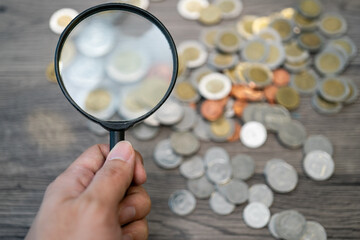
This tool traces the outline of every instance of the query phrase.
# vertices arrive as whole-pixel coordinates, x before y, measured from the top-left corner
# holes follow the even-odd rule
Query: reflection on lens
[[[61,77],[67,92],[81,109],[98,119],[114,121],[123,120],[131,120],[142,116],[149,112],[162,100],[170,85],[173,76],[173,55],[168,41],[161,30],[147,19],[130,12],[113,10],[98,13],[85,19],[74,28],[65,41],[61,51],[59,64]]]

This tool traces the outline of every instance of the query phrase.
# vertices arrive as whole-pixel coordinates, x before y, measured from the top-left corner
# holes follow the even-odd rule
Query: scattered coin
[[[359,95],[359,90],[355,83],[351,79],[347,78],[344,78],[348,85],[349,89],[349,94],[347,98],[346,98],[344,102],[345,104],[349,104],[353,103],[358,99]]]
[[[249,201],[250,203],[255,202],[260,202],[264,204],[265,206],[269,207],[272,205],[273,201],[273,194],[271,190],[267,185],[263,184],[255,184],[249,188]]]
[[[229,163],[221,162],[216,162],[212,164],[207,166],[206,174],[209,180],[215,184],[225,184],[230,181],[232,175],[232,171],[231,167]]]
[[[212,100],[218,100],[222,99],[228,95],[230,93],[231,89],[231,82],[229,78],[222,74],[218,73],[210,73],[202,78],[199,84],[199,91],[201,95],[207,99]]]
[[[113,94],[111,92],[104,88],[99,88],[91,91],[86,94],[82,104],[82,101],[80,101],[79,105],[84,109],[91,115],[95,116],[96,118],[103,119],[109,119],[115,114],[116,110],[116,105],[115,103]]]
[[[284,69],[278,69],[273,72],[273,81],[275,85],[280,87],[288,85],[290,81],[290,74]]]
[[[241,13],[243,9],[243,5],[242,1],[238,0],[217,0],[215,1],[214,2],[214,6],[215,5],[221,10],[223,19],[233,19],[238,17]]]
[[[205,174],[205,165],[204,167],[203,159],[199,156],[194,156],[184,161],[181,165],[179,169],[180,172],[185,178],[190,179],[194,179],[199,178]]]
[[[177,154],[184,156],[189,156],[194,154],[198,151],[200,147],[200,143],[198,139],[190,132],[173,132],[170,137],[172,150],[173,149]]]
[[[202,9],[208,6],[209,4],[207,0],[180,0],[177,5],[177,9],[180,15],[186,19],[192,20],[196,20],[199,19],[201,9]]]
[[[332,102],[343,102],[349,96],[349,92],[350,92],[349,86],[345,80],[341,78],[337,77],[328,77],[319,83],[319,92],[322,97],[326,100]]]
[[[307,50],[311,52],[316,52],[320,50],[324,45],[325,41],[324,37],[322,37],[322,35],[317,32],[304,32],[303,34],[302,32],[298,38],[298,42],[300,46]]]
[[[292,87],[298,92],[305,95],[309,94],[313,94],[317,90],[318,82],[320,81],[319,78],[316,73],[312,70],[306,70],[292,75],[291,78],[291,87]]]
[[[267,138],[267,133],[265,128],[263,124],[262,124],[258,122],[252,121],[244,124],[241,131],[240,135],[240,139],[241,141],[246,147],[251,148],[258,148],[262,146],[265,142]]]
[[[269,52],[269,44],[264,40],[260,38],[255,38],[246,42],[241,52],[241,56],[245,61],[250,62],[263,62],[267,59]]]
[[[224,29],[218,31],[216,37],[216,45],[220,51],[224,52],[225,53],[236,53],[240,48],[242,42],[238,34],[235,30],[231,29]]]
[[[293,30],[293,25],[291,21],[285,18],[274,18],[269,25],[272,28],[278,32],[283,42],[285,42],[289,40],[293,37],[293,33],[292,28]]]
[[[209,181],[206,176],[202,176],[202,177],[196,179],[192,179],[188,180],[187,185],[188,189],[199,199],[206,199],[210,197],[214,191],[215,189],[214,185],[211,183]]]
[[[277,92],[276,95],[276,102],[291,111],[292,110],[296,109],[299,106],[300,102],[300,98],[298,93],[294,88],[290,87],[280,87]]]
[[[307,133],[306,135],[306,130],[303,125],[299,122],[294,120],[284,123],[283,127],[279,130],[278,137],[280,141],[284,146],[295,149],[301,147],[304,143],[306,139]]]
[[[314,150],[307,154],[306,155],[303,162],[303,165],[305,172],[308,176],[314,180],[318,181],[322,181],[326,180],[330,178],[334,172],[334,162],[330,154],[324,151],[320,150]]]
[[[277,234],[276,229],[275,222],[276,224],[277,218],[278,218],[280,214],[278,213],[274,214],[273,214],[270,219],[268,226],[269,231],[271,234],[275,239],[280,239],[280,236]]]
[[[157,165],[165,169],[172,169],[176,168],[181,164],[183,160],[182,157],[174,153],[172,149],[170,139],[166,139],[159,142],[158,142],[154,150],[154,160]]]
[[[232,213],[235,209],[235,205],[227,201],[221,194],[217,192],[213,192],[211,195],[211,196],[209,201],[210,207],[216,214],[223,215],[228,215]]]
[[[241,204],[247,201],[248,199],[248,187],[246,183],[241,180],[238,180],[234,179],[226,183],[217,185],[217,190],[230,202],[234,204]]]
[[[258,16],[250,15],[246,15],[241,18],[240,21],[237,22],[236,26],[237,30],[242,37],[246,39],[250,39],[253,35],[252,27],[253,23],[257,17]]]
[[[332,45],[332,44],[336,45],[345,50],[346,53],[348,58],[351,59],[355,57],[357,53],[357,47],[353,40],[347,36],[345,36],[340,38],[334,39],[332,39],[328,44]]]
[[[305,230],[304,234],[301,236],[300,240],[327,240],[327,235],[325,230],[323,226],[317,222],[313,221],[307,221],[306,223]]]
[[[228,163],[230,162],[230,158],[228,153],[227,152],[224,148],[218,147],[215,146],[208,149],[205,153],[204,160],[205,164],[207,167],[212,165],[216,163]]]
[[[329,37],[339,37],[346,33],[348,27],[346,21],[340,14],[336,13],[324,13],[321,18],[319,22],[319,28],[321,32],[325,35]]]
[[[298,212],[294,210],[288,210],[281,212],[277,218],[275,223],[276,231],[280,237],[280,238],[287,239],[300,239],[300,237],[304,234],[306,226],[306,220],[304,216]]]
[[[254,63],[247,67],[244,74],[245,74],[246,81],[248,82],[249,86],[257,88],[263,88],[271,84],[272,83],[273,75],[268,66],[264,64],[256,63]]]
[[[49,22],[50,29],[55,33],[60,35],[67,26],[78,14],[79,13],[75,10],[70,8],[63,8],[54,12],[51,16]]]
[[[249,155],[241,154],[237,154],[231,158],[231,162],[233,175],[234,178],[244,180],[248,180],[254,174],[255,170],[255,163],[253,159]]]
[[[180,104],[176,101],[172,99],[169,99],[156,111],[155,116],[160,122],[161,123],[165,125],[172,125],[176,123],[180,122],[184,115],[184,111]]]
[[[277,192],[281,193],[285,193],[290,192],[294,190],[297,184],[298,180],[298,176],[296,171],[293,166],[280,159],[273,159],[269,161],[266,164],[264,172],[266,179],[267,182],[272,189]]]
[[[197,115],[195,110],[189,107],[183,107],[184,111],[184,115],[181,121],[176,124],[173,126],[176,131],[180,131],[183,132],[191,130],[195,125],[198,120]]]
[[[311,99],[312,106],[315,110],[316,111],[321,114],[334,114],[338,113],[342,110],[343,106],[341,103],[339,103],[331,102],[327,101],[317,94],[313,96],[312,101]]]
[[[177,83],[174,90],[174,96],[179,100],[183,102],[191,103],[192,102],[197,102],[200,98],[199,93],[198,95],[197,91],[191,83],[187,81],[186,81],[177,82]]]
[[[262,228],[266,226],[270,219],[270,210],[262,203],[256,202],[252,202],[254,203],[250,203],[244,208],[243,215],[244,221],[249,227],[253,228],[258,229]]]
[[[222,117],[210,123],[209,126],[210,130],[208,132],[210,139],[216,142],[226,142],[234,133],[235,128],[235,124],[233,120]]]
[[[191,40],[187,40],[178,45],[178,52],[184,57],[186,64],[188,68],[196,68],[201,66],[204,65],[207,60],[208,54],[205,47],[199,42],[197,41]]]
[[[308,18],[315,18],[319,17],[322,12],[323,8],[323,7],[320,1],[316,0],[300,0],[298,4],[298,9],[300,13],[304,16]]]
[[[171,194],[169,198],[168,204],[171,211],[178,215],[183,216],[187,215],[194,211],[196,206],[196,200],[193,194],[190,192],[186,190],[178,190]]]
[[[333,155],[333,146],[329,139],[326,137],[322,135],[310,135],[306,140],[304,144],[303,150],[305,154],[307,154],[315,150],[321,150],[326,152],[330,155]]]
[[[222,19],[222,11],[218,6],[211,4],[206,7],[201,9],[200,12],[199,22],[205,25],[211,25],[218,24]]]

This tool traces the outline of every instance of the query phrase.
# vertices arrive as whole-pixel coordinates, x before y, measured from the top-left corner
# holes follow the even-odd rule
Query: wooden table
[[[68,0],[1,0],[0,5],[0,177],[0,239],[22,239],[26,233],[39,206],[46,186],[74,160],[80,153],[93,144],[107,142],[107,137],[97,137],[87,129],[84,117],[77,112],[65,99],[57,85],[46,81],[45,70],[48,62],[52,60],[58,36],[51,32],[48,26],[49,16],[59,8],[70,7],[80,11],[102,2],[91,0],[74,1]],[[287,209],[296,209],[305,215],[307,219],[318,221],[326,228],[329,239],[360,239],[360,100],[344,109],[340,114],[333,116],[320,116],[312,110],[309,98],[301,98],[301,106],[293,115],[306,126],[308,134],[324,134],[332,141],[335,147],[334,157],[336,164],[335,174],[329,181],[315,182],[304,176],[301,166],[302,154],[301,150],[288,150],[279,145],[274,135],[270,135],[265,145],[257,150],[248,150],[239,143],[218,144],[227,149],[231,155],[242,153],[250,154],[256,161],[256,174],[247,184],[264,183],[262,170],[267,160],[276,157],[284,159],[296,167],[299,175],[299,185],[291,194],[275,194],[275,200],[271,210],[272,214]],[[152,160],[152,153],[157,141],[169,137],[170,129],[162,128],[160,134],[154,141],[140,142],[128,135],[127,139],[143,154],[148,175],[147,189],[152,199],[153,206],[149,217],[150,239],[272,239],[267,229],[254,230],[247,227],[242,218],[243,205],[236,208],[235,212],[229,216],[218,216],[211,211],[207,200],[198,201],[196,210],[188,217],[178,217],[171,212],[167,205],[168,197],[174,190],[186,188],[186,182],[177,170],[166,171],[158,168]],[[168,0],[158,3],[151,3],[149,10],[165,23],[177,43],[189,39],[197,39],[202,26],[196,22],[182,19],[177,12],[175,0]],[[338,11],[347,19],[350,27],[349,34],[356,42],[360,42],[360,0],[332,0],[324,1],[327,10]],[[285,0],[244,0],[244,10],[242,15],[249,14],[266,15],[293,5],[295,1]],[[360,59],[358,55],[346,71],[345,75],[353,78],[360,88],[359,73]],[[213,143],[202,143],[199,154],[203,154]],[[223,21],[220,26],[232,25],[233,21]]]

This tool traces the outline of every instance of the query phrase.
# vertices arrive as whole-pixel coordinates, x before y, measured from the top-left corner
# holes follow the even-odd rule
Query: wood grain
[[[1,0],[0,5],[0,195],[0,239],[23,239],[39,207],[46,186],[60,173],[83,151],[91,145],[108,141],[107,137],[97,137],[88,131],[84,118],[66,101],[57,85],[49,83],[45,78],[45,70],[48,62],[52,60],[58,37],[49,30],[48,19],[55,10],[64,7],[70,7],[80,11],[102,2],[91,0],[72,1],[68,0]],[[261,171],[266,161],[274,157],[282,158],[294,165],[300,176],[299,184],[295,191],[289,194],[275,194],[274,204],[271,208],[272,213],[287,209],[297,209],[309,219],[319,221],[326,228],[329,239],[360,239],[360,101],[345,108],[340,114],[333,116],[320,116],[312,110],[309,98],[301,98],[301,106],[293,115],[306,126],[308,134],[324,134],[334,143],[336,170],[334,176],[327,182],[314,182],[305,177],[301,167],[302,154],[300,150],[288,150],[279,145],[275,136],[271,135],[264,146],[258,150],[245,149],[240,143],[218,144],[228,150],[231,155],[242,152],[249,154],[256,160],[256,174],[248,184],[265,182]],[[128,135],[127,137],[144,156],[148,177],[146,187],[152,199],[153,207],[149,217],[150,239],[242,239],[246,240],[261,239],[272,239],[267,229],[255,230],[246,227],[242,218],[243,206],[237,207],[235,212],[229,216],[217,216],[210,209],[207,200],[198,201],[197,207],[194,213],[186,217],[178,217],[171,213],[167,206],[168,197],[174,190],[186,188],[186,182],[179,174],[178,170],[165,171],[160,169],[153,163],[152,153],[157,141],[169,137],[170,129],[162,128],[160,134],[154,141],[140,142]],[[167,0],[159,3],[151,3],[149,10],[165,23],[177,43],[189,39],[198,39],[199,31],[204,27],[195,22],[182,19],[176,11],[176,0]],[[360,40],[360,0],[329,0],[324,2],[327,10],[340,12],[349,22],[349,34],[357,44]],[[244,14],[266,15],[293,5],[294,1],[286,0],[244,0]],[[358,55],[346,71],[345,75],[353,78],[360,88],[360,59]],[[202,154],[215,143],[202,143],[199,154]],[[223,21],[220,26],[232,25],[234,21]]]

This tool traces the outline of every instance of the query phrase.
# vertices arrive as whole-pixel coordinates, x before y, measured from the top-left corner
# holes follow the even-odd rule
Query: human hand
[[[146,174],[142,162],[142,156],[134,150],[129,142],[122,141],[115,146],[109,154],[109,145],[96,145],[88,149],[80,156],[60,175],[48,186],[38,213],[27,235],[26,240],[59,239],[84,240],[98,239],[105,240],[142,240],[148,238],[148,229],[146,217],[150,210],[151,200],[142,185],[146,180]]]

